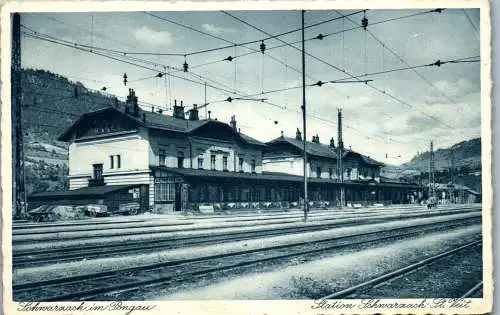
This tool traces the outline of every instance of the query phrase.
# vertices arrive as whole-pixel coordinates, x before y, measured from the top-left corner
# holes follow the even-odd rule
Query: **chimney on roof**
[[[152,113],[153,112],[155,111],[155,107],[153,105],[151,108]]]
[[[129,91],[129,93],[127,97],[125,111],[127,114],[132,115],[137,117],[138,115],[139,110],[138,103],[138,99],[136,95],[134,90],[130,88]]]
[[[319,136],[317,135],[315,136],[313,136],[312,141],[313,142],[319,144],[320,143],[319,140]]]
[[[177,100],[174,100],[173,117],[179,119],[185,119],[185,115],[184,110],[183,101],[181,101],[181,105],[179,107],[177,104]]]
[[[189,120],[199,120],[199,118],[197,104],[193,104],[193,108],[189,111]]]
[[[210,121],[211,117],[211,112],[209,109],[208,114],[208,118]]]
[[[236,121],[235,119],[235,115],[232,115],[231,118],[230,124],[235,132],[237,131]]]
[[[302,136],[300,131],[299,128],[297,128],[296,135],[295,139],[298,140],[302,140]]]
[[[146,121],[146,114],[144,113],[143,112],[142,117],[143,123],[147,122]]]
[[[284,137],[284,133],[282,129],[281,134],[282,139]]]
[[[330,148],[334,149],[335,147],[335,141],[333,137],[330,139],[330,146],[329,144]]]

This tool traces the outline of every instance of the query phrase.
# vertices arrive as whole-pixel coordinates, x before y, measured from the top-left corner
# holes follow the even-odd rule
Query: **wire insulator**
[[[323,39],[325,36],[324,35],[320,33],[320,34],[316,36],[316,39],[323,40]]]
[[[228,102],[232,102],[233,99],[230,97],[229,97],[225,100]]]
[[[264,54],[266,47],[266,46],[263,41],[262,41],[260,45],[260,50],[262,54]]]
[[[228,57],[223,60],[226,60],[231,62],[234,58],[232,56],[228,56]]]
[[[440,66],[444,63],[439,60],[437,60],[433,65],[440,67]]]
[[[362,26],[366,31],[366,29],[368,25],[368,19],[366,17],[366,11],[364,11],[364,16],[361,22],[362,22]]]

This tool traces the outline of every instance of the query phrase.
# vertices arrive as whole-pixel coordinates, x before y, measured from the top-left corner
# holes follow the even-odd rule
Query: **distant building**
[[[301,141],[297,138],[280,137],[265,144],[240,132],[234,115],[229,124],[212,119],[199,119],[196,106],[191,109],[187,118],[183,104],[175,104],[172,116],[140,109],[134,91],[130,90],[125,107],[109,107],[84,114],[60,136],[58,140],[69,142],[69,186],[75,197],[84,194],[87,187],[108,186],[133,187],[134,199],[141,200],[142,212],[148,209],[159,212],[177,211],[205,204],[232,204],[265,203],[298,202],[303,196]],[[409,196],[420,188],[416,185],[397,183],[384,183],[379,180],[381,163],[351,150],[345,150],[343,154],[346,201],[352,203],[382,202],[403,203],[411,201]],[[337,202],[340,185],[337,172],[335,147],[332,140],[329,146],[321,144],[316,136],[313,142],[307,142],[309,187],[309,200]],[[40,202],[45,196],[35,194],[31,197]],[[71,194],[65,191],[64,200],[71,199]],[[50,200],[57,200],[52,193]]]
[[[461,184],[450,184],[452,183],[444,184],[438,183],[434,185],[435,193],[436,197],[440,200],[441,203],[457,203],[461,204],[476,203],[481,202],[481,193]]]

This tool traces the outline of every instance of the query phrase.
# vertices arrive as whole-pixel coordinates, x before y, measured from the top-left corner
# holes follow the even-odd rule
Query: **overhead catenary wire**
[[[185,55],[189,56],[231,48],[235,45],[240,46],[248,45],[249,44],[253,44],[272,39],[276,39],[285,35],[301,31],[303,28],[298,28],[296,29],[288,30],[288,31],[273,35],[270,34],[266,37],[260,39],[238,43],[231,43],[229,45],[191,52],[180,54],[175,54],[184,56]],[[200,31],[192,27],[186,26],[180,23],[152,14],[148,12],[143,13],[153,16],[157,18],[179,26],[188,28],[199,33],[229,42],[227,40],[215,35]],[[323,21],[308,25],[305,27],[306,29],[314,27],[334,21],[340,18],[331,18]],[[129,54],[154,55],[175,55],[171,54],[144,52],[126,52]],[[354,15],[361,12],[363,10],[351,13],[350,15]]]
[[[431,119],[439,122],[447,127],[451,128],[451,126],[431,115],[426,113],[412,105],[391,94],[386,91],[365,82],[367,86],[368,86],[382,94],[389,96],[393,100],[418,111],[423,115]],[[351,78],[359,80],[359,76],[352,75],[344,70],[327,62],[322,59],[315,56],[307,52],[306,55],[316,60],[333,68],[350,76]],[[244,24],[265,34],[270,35],[269,33],[251,24],[236,16],[225,11],[221,11],[224,13],[239,21]],[[276,39],[288,46],[292,47],[296,50],[300,50],[299,48],[278,38]],[[441,12],[443,9],[435,9],[425,12]],[[363,29],[367,26],[362,25]],[[325,38],[322,35],[320,39]]]
[[[455,101],[439,89],[428,79],[422,74],[416,70],[416,67],[411,67],[408,62],[407,62],[398,54],[385,43],[376,36],[373,32],[368,29],[365,29],[365,35],[367,33],[382,46],[383,49],[386,49],[399,60],[404,64],[411,70],[416,74],[430,86],[446,98],[451,102]],[[348,17],[345,18],[357,26],[360,24],[349,17]],[[341,15],[341,13],[337,10],[334,11]],[[366,57],[366,44],[365,46],[365,59]],[[366,42],[366,37],[365,40]],[[365,61],[366,63],[366,58]]]
[[[271,37],[273,36],[269,33],[256,26],[251,24],[240,18],[226,11],[220,11],[227,15],[246,25],[263,33]],[[328,65],[333,68],[337,70],[347,74],[344,70],[313,55],[309,53],[305,52],[305,55],[310,57],[323,63]],[[296,50],[300,51],[300,48],[297,47],[292,44],[282,40],[280,38],[276,37],[275,39],[281,42],[287,46],[291,47]]]
[[[32,37],[35,33],[35,38],[42,39],[40,38],[45,38],[49,41],[55,42],[62,45],[84,51],[87,51],[94,54],[108,57],[115,60],[119,59],[121,60],[125,59],[129,59],[129,64],[133,64],[136,65],[136,63],[130,63],[130,60],[137,62],[148,64],[157,67],[163,67],[167,66],[156,62],[139,58],[131,57],[124,55],[118,54],[115,52],[107,52],[112,55],[106,55],[103,53],[94,51],[93,49],[87,48],[90,46],[68,41],[46,34],[40,33],[24,25],[21,26],[34,33],[28,35]],[[183,70],[169,65],[168,64],[167,68],[172,69],[167,75],[172,76],[179,78],[183,78],[172,74]],[[196,76],[202,80],[207,80],[212,82],[215,84],[221,84],[213,80],[194,73],[191,70],[188,74]],[[154,76],[151,77],[143,78],[142,79],[154,78]],[[151,70],[151,68],[147,67],[145,68]]]
[[[361,136],[365,138],[374,140],[379,139],[384,140],[385,138],[374,136],[368,136],[362,132],[359,128],[356,128],[348,124],[344,124],[346,128],[351,130]],[[55,113],[57,112],[64,113],[70,115],[76,116],[80,116],[80,115],[59,110],[53,109],[44,109],[28,107],[29,108],[23,107],[23,109],[27,109],[35,111],[46,112],[51,112]],[[335,122],[316,115],[308,112],[307,116],[322,122],[330,124],[336,126]],[[153,104],[147,102],[139,101],[140,104],[145,105],[149,109],[155,108],[159,108],[159,105]],[[75,99],[74,96],[65,96],[61,98],[56,100],[50,100],[49,103],[54,103],[69,99]],[[263,101],[263,103],[276,107],[280,109],[284,109],[291,110],[291,109],[271,102]],[[43,95],[47,96],[54,97],[60,96],[60,94],[36,93],[38,95]],[[112,106],[109,103],[97,102],[94,100],[93,105],[98,104],[106,106]],[[59,90],[63,90],[71,94],[72,90],[51,87],[51,89]],[[219,100],[208,102],[211,104],[226,102],[228,100]],[[393,140],[393,142],[401,144],[405,144],[404,142]],[[54,126],[49,126],[58,129],[61,127]],[[298,110],[292,110],[297,113],[301,112]],[[118,97],[116,98],[124,99],[124,97]],[[89,94],[83,93],[81,95],[87,95]]]
[[[291,87],[287,88],[279,89],[268,91],[262,91],[258,93],[247,95],[243,95],[247,97],[250,96],[255,96],[261,94],[266,94],[295,89],[299,87]],[[467,57],[461,59],[449,61],[443,61],[443,62],[414,66],[415,67],[421,67],[428,66],[439,65],[447,63],[458,62],[462,61],[464,59],[469,59],[474,57]],[[406,70],[414,67],[405,67],[407,68],[393,69],[382,72],[375,73],[373,74],[387,73],[397,71]],[[393,99],[408,106],[412,107],[411,105],[391,95],[389,96]],[[276,107],[282,108],[284,107],[267,101],[262,102]],[[373,88],[382,93],[387,95],[388,94],[390,94],[385,91],[374,87]],[[424,114],[428,117],[435,120],[435,118],[426,114]],[[313,86],[318,84],[309,84],[309,86]],[[348,78],[344,78],[337,80],[340,81]],[[214,103],[213,101],[208,103]],[[203,84],[202,82],[198,84]],[[333,82],[335,81],[330,81]]]
[[[334,125],[335,123],[326,119],[310,114],[308,114],[308,116],[321,121],[332,124]],[[278,108],[281,109],[288,109],[287,107],[283,106],[267,101],[261,101],[261,102]],[[373,139],[373,137],[371,136],[367,136],[362,133],[357,129],[346,124],[346,128],[357,131],[358,133],[368,139]],[[210,104],[221,103],[226,101],[228,101],[224,99],[224,100],[211,101]],[[145,102],[138,102],[141,103],[146,104],[150,106],[150,107],[154,106],[158,107],[158,105],[153,104]],[[110,104],[104,103],[99,103],[103,105],[110,106]],[[74,98],[71,96],[67,97],[62,98],[65,99]],[[71,92],[71,90],[69,90],[63,89],[66,90],[64,91]],[[118,97],[123,99],[125,97]],[[55,95],[49,95],[52,96],[57,96]]]
[[[393,100],[408,107],[412,108],[419,112],[423,115],[447,127],[452,128],[452,127],[443,121],[421,110],[407,102],[393,95],[388,92],[373,85],[366,82],[366,85],[384,95],[386,95]],[[349,73],[311,54],[306,53],[306,55],[327,65],[348,75],[352,78],[359,80],[359,76],[356,76]],[[227,12],[221,11],[244,24],[261,32],[267,35],[270,35],[267,32]],[[428,13],[432,12],[436,12],[441,13],[443,9],[435,9],[412,15],[414,16]],[[301,50],[299,48],[290,43],[288,43],[280,39],[277,39],[286,45],[291,47],[297,50]],[[394,20],[399,18],[394,18]]]
[[[465,9],[462,9],[462,11],[469,23],[472,27],[476,35],[480,34],[479,33],[479,31],[477,27],[473,22],[469,15],[467,13]]]
[[[234,46],[235,50],[234,56],[238,56],[236,53],[236,48],[239,47],[245,48],[251,51],[249,54],[245,54],[239,55],[239,57],[261,52],[260,50],[249,46],[246,46],[251,43],[238,43],[225,39],[225,38],[201,31],[195,28],[185,24],[168,19],[160,17],[156,15],[149,13],[145,13],[159,19],[190,30],[194,31],[203,35],[223,41]],[[221,62],[228,61],[232,61],[236,62],[236,57],[229,56],[222,59],[216,60],[197,65],[192,66],[189,68],[193,69]],[[266,52],[266,57],[270,58],[278,63],[286,66],[298,73],[302,71],[275,57]],[[308,27],[312,27],[336,20],[337,18],[321,22],[320,22]],[[353,15],[358,13],[354,12]]]
[[[454,63],[465,62],[463,63],[468,62],[476,62],[479,60],[468,60],[470,61],[465,60],[463,61],[449,61],[449,63]],[[367,76],[371,74],[367,74],[365,72],[365,75],[367,75]],[[194,67],[196,66],[194,66],[189,68],[192,69]],[[393,72],[397,71],[395,70],[391,71]],[[179,71],[177,70],[179,69],[175,70],[173,71]],[[374,73],[371,75],[375,74],[377,73]],[[445,63],[440,63],[443,64]],[[344,34],[343,32],[342,34]],[[344,22],[344,19],[343,20]]]
[[[75,45],[93,50],[100,50],[121,55],[128,58],[135,58],[129,55],[154,55],[175,56],[182,57],[205,52],[231,48],[235,45],[242,46],[267,40],[295,32],[297,32],[301,29],[296,29],[278,34],[272,35],[268,35],[268,37],[240,43],[235,43],[211,34],[197,30],[194,28],[154,15],[150,13],[145,13],[156,17],[203,34],[209,36],[226,41],[231,45],[201,51],[188,53],[165,53],[143,52],[134,52],[87,45],[83,44],[79,44],[67,41],[65,42]],[[402,16],[388,19],[371,23],[371,25],[375,25],[388,22],[417,16],[434,12],[440,12],[444,9],[434,9]],[[367,10],[361,10],[339,17],[332,18],[327,20],[309,25],[305,27],[306,29],[330,22],[342,18],[358,14]],[[346,32],[360,28],[358,27],[354,27],[352,28],[343,30],[323,35],[322,35],[321,39],[343,32]],[[296,41],[294,42],[266,48],[267,51],[283,47],[287,45],[299,43],[301,41]],[[233,58],[245,56],[251,54],[257,53],[259,50],[254,50],[248,53],[233,57]],[[155,61],[140,59],[142,62],[146,62],[152,65],[157,64]],[[318,39],[318,35],[312,38],[306,39],[304,40],[307,41]],[[205,64],[210,64],[223,61],[221,60],[215,60]],[[39,33],[24,25],[22,26],[34,32]],[[175,70],[181,71],[179,68]],[[139,61],[137,58],[135,61]]]
[[[35,39],[47,41],[75,49],[83,51],[104,57],[110,59],[121,62],[136,66],[144,69],[153,71],[157,72],[157,69],[152,68],[125,60],[98,52],[92,50],[79,47],[76,47],[50,39],[45,38],[35,35],[27,33],[23,33],[27,36]],[[170,76],[186,81],[199,85],[203,85],[203,82],[201,82],[190,79],[180,76],[175,75],[171,73]],[[215,86],[209,83],[207,86],[214,89],[227,93],[234,94],[232,91]]]

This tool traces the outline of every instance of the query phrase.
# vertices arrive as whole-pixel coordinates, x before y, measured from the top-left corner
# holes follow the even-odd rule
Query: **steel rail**
[[[146,271],[161,274],[172,271],[171,267],[198,262],[209,262],[214,259],[243,256],[251,254],[251,258],[257,253],[264,253],[286,249],[285,254],[255,259],[245,259],[235,265],[229,265],[197,271],[204,273],[219,271],[256,263],[331,250],[350,246],[400,238],[405,238],[422,235],[423,232],[431,233],[448,227],[452,228],[468,224],[462,220],[453,220],[444,225],[443,222],[427,224],[417,226],[403,227],[393,229],[340,236],[316,241],[303,241],[290,244],[269,246],[265,248],[258,248],[238,251],[230,253],[216,254],[200,257],[189,258],[120,269],[39,281],[13,285],[14,296],[18,295],[23,292],[29,293],[29,298],[33,298],[33,288],[45,293],[49,287],[58,286],[76,286],[79,290],[69,288],[64,291],[73,293],[36,299],[40,301],[47,301],[66,300],[85,297],[94,294],[100,294],[117,290],[147,285],[171,280],[172,277],[159,277],[142,281],[123,282],[127,275],[134,279],[134,272]],[[108,279],[116,276],[116,281],[107,281],[107,283],[119,283],[106,287],[95,287],[91,282],[101,279]],[[308,249],[296,252],[290,252],[295,248],[315,246],[324,245],[322,248]],[[90,289],[82,290],[82,282],[91,281]],[[169,267],[166,271],[159,273],[158,269]],[[453,221],[463,221],[452,224]]]
[[[316,220],[314,225],[292,225],[301,223],[298,221],[285,221],[261,223],[262,229],[245,231],[223,231],[217,234],[199,234],[175,235],[171,236],[167,235],[155,239],[155,241],[184,241],[203,237],[226,236],[261,233],[280,231],[288,232],[292,231],[313,231],[317,229],[321,230],[348,224],[359,225],[361,222],[365,224],[388,221],[396,221],[403,218],[409,219],[414,218],[430,218],[438,216],[442,216],[446,219],[446,216],[455,214],[455,212],[449,212],[445,213],[414,213],[411,215],[395,215],[389,216],[373,215],[360,218],[355,216],[335,218],[324,218],[323,223],[319,220]],[[108,249],[115,246],[125,246],[120,243],[107,243],[105,244],[90,244],[86,245],[82,244],[66,246],[55,248],[32,250],[34,249],[26,249],[16,250],[14,245],[13,255],[18,257],[52,253],[62,251],[82,250],[89,249],[104,248]],[[173,230],[155,231],[158,233],[181,233],[189,231],[216,230],[221,228],[221,226],[209,226],[180,230]],[[129,241],[127,245],[141,245],[151,242],[151,239]],[[281,223],[287,223],[291,225],[274,229],[266,228],[266,225],[275,225]],[[243,227],[240,225],[232,225],[224,227],[227,228]],[[56,238],[57,241],[71,240],[72,242],[73,238],[66,239]],[[110,235],[100,235],[95,237],[96,239],[106,237]],[[140,230],[140,233],[134,233],[141,236],[145,232]],[[472,213],[477,211],[468,211]],[[463,214],[468,212],[459,212]],[[125,234],[129,236],[132,234]]]
[[[170,240],[151,242],[143,242],[133,245],[114,244],[99,246],[98,248],[92,247],[88,247],[84,250],[80,247],[68,248],[47,250],[43,252],[27,252],[22,254],[21,259],[18,254],[13,256],[13,268],[18,268],[45,265],[52,263],[59,263],[69,261],[74,261],[84,259],[91,259],[116,256],[123,253],[145,253],[159,249],[164,250],[174,249],[191,246],[216,244],[222,242],[231,241],[248,240],[272,236],[288,235],[292,233],[310,232],[327,230],[331,227],[320,226],[322,227],[308,229],[303,227],[292,230],[283,229],[271,230],[265,231],[261,233],[257,232],[249,233],[244,232],[231,235],[228,237],[224,235],[216,235],[212,237],[194,237],[177,241],[177,242]],[[465,218],[464,221],[469,222],[481,222],[480,218]],[[355,223],[348,225],[340,223],[335,225],[344,227],[358,225]],[[384,222],[383,220],[375,219],[370,221],[370,223]],[[70,251],[78,251],[75,253],[67,253]]]
[[[365,290],[371,288],[376,285],[387,282],[401,275],[406,274],[424,266],[428,265],[440,259],[454,254],[465,249],[468,249],[481,243],[482,243],[482,240],[477,240],[464,245],[433,256],[429,257],[407,266],[390,272],[348,288],[342,290],[323,297],[318,300],[336,299],[348,297],[356,292],[361,290]]]
[[[32,234],[18,235],[18,237],[13,237],[12,240],[13,245],[18,245],[35,242],[47,242],[54,241],[88,239],[89,235],[69,235],[63,236],[63,233],[74,233],[72,230],[67,232],[53,232],[54,236],[42,238],[35,237],[36,234]],[[408,216],[403,213],[397,213],[393,215],[374,215],[371,217],[379,217],[389,219],[424,217],[429,217],[452,214],[459,213],[477,212],[480,209],[474,208],[469,208],[464,211],[461,209],[449,209],[444,211],[427,213],[425,210]],[[113,237],[114,236],[127,236],[132,234],[141,235],[149,235],[165,233],[182,232],[175,230],[162,230],[140,231],[137,233],[132,233],[123,229],[117,228],[117,230],[123,230],[123,231],[106,234],[92,235],[93,239]],[[213,226],[201,227],[188,227],[182,231],[212,230],[221,228],[221,226]],[[283,219],[283,221],[266,222],[258,224],[262,226],[284,223],[287,224],[300,223],[297,221],[292,221]],[[228,228],[249,226],[243,222],[240,225],[236,224],[226,227]],[[324,221],[341,220],[344,218],[323,218]],[[359,219],[360,218],[354,215],[353,220]],[[352,217],[347,217],[346,220]]]
[[[463,295],[462,294],[461,298],[468,298],[470,297],[481,289],[482,289],[483,285],[483,281],[481,281],[477,284]]]

